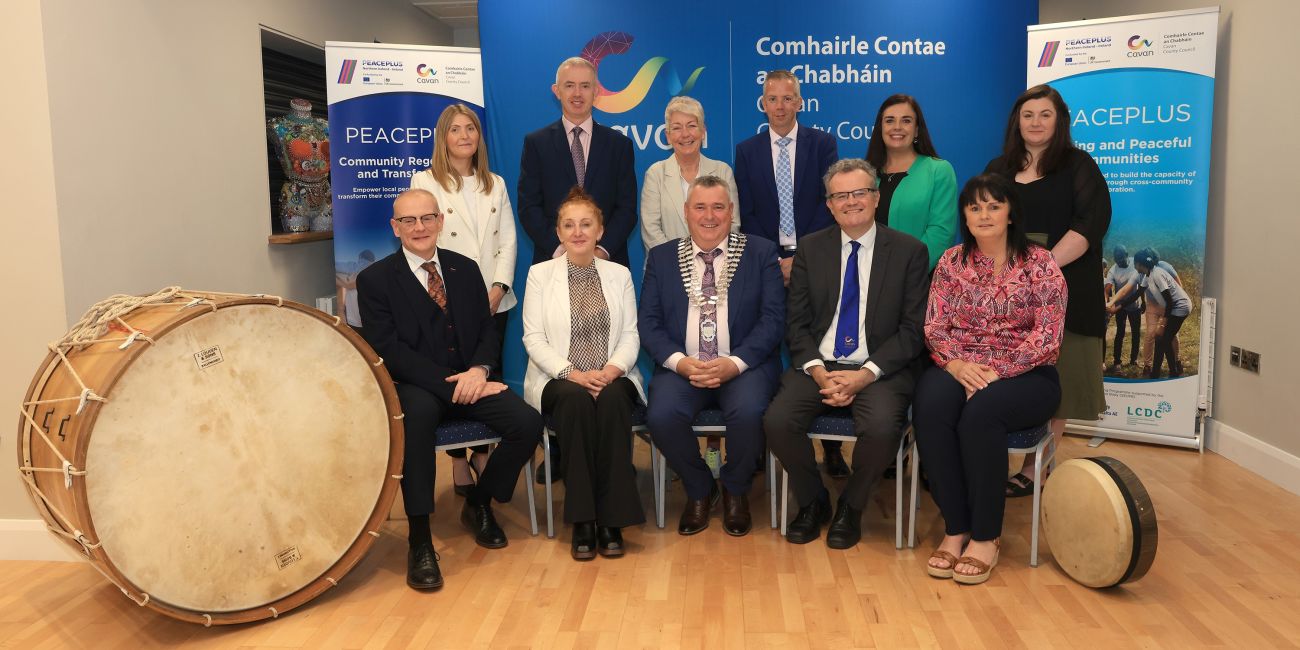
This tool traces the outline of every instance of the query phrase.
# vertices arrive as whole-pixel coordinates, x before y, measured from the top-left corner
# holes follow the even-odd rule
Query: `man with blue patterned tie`
[[[902,434],[924,350],[923,328],[928,292],[928,254],[925,245],[913,237],[874,222],[878,199],[876,171],[862,159],[843,159],[831,165],[824,178],[828,205],[837,225],[803,237],[794,258],[787,305],[787,338],[793,366],[783,375],[781,387],[763,419],[769,447],[789,473],[792,491],[800,508],[786,535],[789,542],[805,544],[819,537],[821,526],[831,520],[826,542],[831,548],[848,549],[861,539],[861,515],[873,487],[888,466]],[[852,471],[831,519],[830,497],[818,473],[812,443],[806,435],[814,418],[836,408],[847,408],[852,415],[857,440],[852,453]]]

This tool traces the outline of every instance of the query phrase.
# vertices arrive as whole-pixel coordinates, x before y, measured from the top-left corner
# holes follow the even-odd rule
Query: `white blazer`
[[[685,222],[683,209],[686,198],[682,191],[681,170],[674,154],[666,159],[653,164],[644,175],[640,205],[641,211],[641,231],[646,253],[658,244],[690,236]],[[727,183],[729,196],[733,206],[732,232],[738,232],[740,225],[736,184],[732,170],[727,164],[701,155],[697,176],[715,175]]]
[[[487,290],[496,281],[512,288],[502,299],[498,311],[503,312],[517,304],[514,283],[517,249],[515,219],[503,179],[494,173],[492,193],[475,192],[477,200],[475,213],[469,212],[462,192],[445,190],[427,169],[412,176],[410,188],[429,190],[435,197],[440,209],[444,214],[444,225],[437,242],[438,246],[467,256],[478,265]],[[477,178],[464,178],[462,182],[478,184]],[[476,214],[476,218],[471,221],[471,214]]]
[[[571,334],[571,319],[567,261],[565,255],[533,265],[529,270],[523,304],[523,343],[530,359],[524,381],[524,397],[527,403],[541,412],[541,398],[544,386],[570,364],[568,357]],[[634,384],[643,402],[646,398],[641,377],[636,365],[640,345],[637,327],[636,301],[630,271],[624,265],[596,258],[595,262],[610,316],[610,335],[607,347],[609,363],[621,369]]]

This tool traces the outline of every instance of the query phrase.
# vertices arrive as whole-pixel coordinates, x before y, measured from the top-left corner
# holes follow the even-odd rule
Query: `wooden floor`
[[[865,519],[867,538],[853,550],[831,552],[822,541],[795,547],[767,527],[766,493],[759,480],[752,498],[757,528],[747,538],[727,538],[717,521],[701,535],[680,538],[673,528],[682,502],[680,486],[673,483],[666,531],[650,525],[626,531],[631,554],[621,559],[576,563],[569,558],[566,532],[554,540],[529,536],[522,489],[513,503],[497,509],[511,541],[506,549],[491,552],[477,547],[456,523],[457,502],[448,485],[440,495],[434,534],[447,585],[440,593],[417,593],[404,586],[405,523],[393,521],[365,560],[335,590],[273,621],[213,629],[177,622],[131,603],[86,564],[0,561],[0,648],[126,648],[172,646],[231,648],[429,647],[434,648],[847,648],[851,647],[1084,648],[1296,647],[1300,640],[1300,499],[1216,455],[1112,441],[1093,451],[1079,438],[1067,437],[1062,456],[1110,455],[1126,463],[1143,479],[1159,516],[1159,551],[1151,571],[1138,582],[1104,592],[1077,586],[1055,566],[1046,547],[1040,568],[1027,566],[1030,499],[1009,502],[1001,562],[987,585],[968,587],[929,578],[922,567],[941,529],[934,504],[925,495],[918,525],[924,539],[917,550],[893,549],[893,483],[881,487]],[[647,451],[639,444],[637,459],[646,511],[651,514]]]

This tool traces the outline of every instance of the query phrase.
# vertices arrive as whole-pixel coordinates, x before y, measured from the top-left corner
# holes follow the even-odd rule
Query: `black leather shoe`
[[[830,510],[829,503],[821,499],[816,499],[808,505],[800,508],[795,518],[787,527],[786,540],[792,543],[805,544],[817,539],[820,535],[821,526],[825,524],[829,518]]]
[[[466,500],[461,513],[461,523],[474,534],[476,543],[484,548],[496,549],[505,547],[508,543],[504,532],[496,521],[491,508],[490,503],[476,506]]]
[[[862,510],[850,507],[846,501],[841,500],[838,504],[834,515],[827,530],[827,537],[826,542],[828,547],[841,550],[851,548],[861,540],[861,522]]]
[[[850,470],[844,459],[840,449],[838,448],[824,449],[824,466],[829,477],[838,479],[847,478],[850,474]]]
[[[407,585],[416,590],[437,590],[443,586],[443,579],[437,562],[438,557],[431,543],[425,542],[414,545],[408,552]]]
[[[749,533],[752,527],[752,519],[747,494],[733,495],[728,491],[724,490],[723,495],[723,521],[724,531],[731,536],[743,536]]]
[[[679,522],[678,531],[680,535],[693,535],[702,531],[708,527],[711,509],[718,501],[720,496],[716,481],[709,495],[704,499],[692,499],[688,498]]]
[[[603,556],[611,558],[624,556],[625,550],[620,528],[604,526],[598,526],[596,530],[598,552]]]
[[[550,438],[550,454],[551,476],[552,482],[563,480],[563,474],[558,440],[555,436]],[[535,482],[540,485],[544,485],[546,482],[544,464],[539,463],[535,475]]]
[[[591,521],[574,523],[571,553],[572,557],[576,560],[582,561],[594,559],[596,553],[597,537],[595,524]]]

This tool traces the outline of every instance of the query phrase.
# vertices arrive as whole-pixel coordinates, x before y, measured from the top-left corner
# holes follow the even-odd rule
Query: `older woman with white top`
[[[504,343],[509,310],[518,302],[510,287],[514,277],[517,249],[514,216],[504,180],[489,170],[486,146],[478,116],[467,105],[457,103],[444,108],[436,124],[436,136],[430,167],[412,176],[410,187],[430,191],[443,211],[444,221],[438,246],[468,256],[478,265],[488,296],[489,307],[495,315],[498,334]],[[447,452],[453,459],[453,478],[456,494],[463,496],[474,483],[470,467],[480,474],[487,462],[487,446],[473,447],[474,457],[467,461],[464,449],[457,449]]]
[[[644,247],[647,252],[657,245],[689,236],[683,212],[687,188],[696,177],[713,175],[726,181],[732,203],[737,205],[736,184],[732,170],[726,163],[708,158],[701,153],[706,137],[706,132],[703,108],[699,101],[687,96],[679,96],[670,100],[665,110],[666,139],[674,151],[667,159],[655,163],[645,172],[640,203],[641,230]],[[734,232],[739,230],[739,219],[734,219],[732,226]]]
[[[635,298],[631,275],[625,266],[595,257],[595,248],[603,233],[602,213],[592,198],[575,187],[558,211],[557,234],[565,255],[533,265],[529,270],[523,308],[524,344],[530,358],[523,389],[526,402],[551,418],[560,444],[566,487],[563,520],[573,526],[571,555],[577,560],[591,560],[597,553],[610,558],[625,554],[621,528],[645,522],[631,459],[632,410],[637,401],[645,398],[636,363],[640,345]]]

